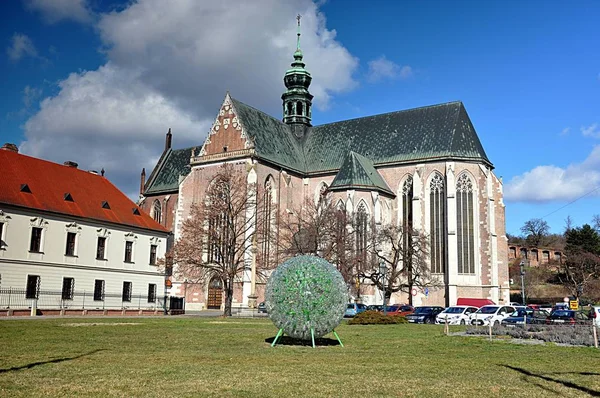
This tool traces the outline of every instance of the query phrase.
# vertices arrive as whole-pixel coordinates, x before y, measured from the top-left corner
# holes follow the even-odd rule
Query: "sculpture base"
[[[248,307],[253,309],[256,308],[257,308],[257,302],[258,296],[256,295],[249,295],[248,298]]]

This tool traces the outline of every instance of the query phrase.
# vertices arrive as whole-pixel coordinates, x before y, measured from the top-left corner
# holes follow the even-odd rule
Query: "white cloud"
[[[31,108],[34,103],[42,94],[42,90],[43,89],[39,88],[32,87],[28,85],[23,89],[23,96],[22,98],[25,109],[27,109]]]
[[[135,188],[140,167],[149,168],[160,154],[166,129],[173,127],[174,147],[201,145],[227,89],[236,98],[279,118],[281,111],[281,95],[284,91],[283,76],[292,61],[296,43],[296,14],[303,14],[301,44],[307,67],[314,77],[310,90],[315,96],[315,105],[320,109],[326,109],[335,94],[354,88],[357,83],[353,76],[359,61],[335,39],[337,32],[326,28],[326,18],[311,1],[283,2],[275,0],[223,2],[184,0],[174,3],[161,0],[141,0],[131,4],[125,9],[100,16],[97,28],[105,47],[108,63],[96,70],[72,74],[60,83],[58,95],[42,101],[40,111],[25,124],[26,141],[22,145],[23,151],[45,158],[60,161],[72,158],[80,163],[89,162],[88,168],[103,168],[114,173],[106,174],[126,192]]]
[[[583,136],[587,136],[595,138],[600,138],[600,129],[598,123],[594,123],[591,125],[586,127],[582,126],[580,130],[582,131]]]
[[[39,112],[24,124],[28,139],[21,146],[22,152],[57,161],[74,160],[88,168],[110,170],[117,183],[126,184],[125,176],[134,174],[144,167],[149,168],[159,154],[167,128],[172,127],[179,143],[189,144],[209,127],[209,120],[202,121],[178,108],[174,103],[140,81],[137,74],[119,69],[108,63],[97,70],[72,74],[59,84],[60,92],[57,96],[44,99],[41,103]]]
[[[569,127],[567,127],[563,129],[560,134],[561,136],[565,136],[569,134],[571,130],[571,128]]]
[[[505,196],[507,200],[527,202],[569,201],[584,195],[600,185],[600,145],[594,147],[589,156],[582,163],[575,163],[563,168],[551,165],[538,166],[533,169],[511,179],[505,186]]]
[[[65,20],[70,20],[81,23],[91,23],[93,14],[88,4],[87,0],[26,0],[25,3],[27,8],[33,11],[40,13],[42,18],[46,23],[53,24]]]
[[[405,79],[410,77],[413,75],[413,71],[411,67],[407,65],[401,66],[389,60],[383,55],[378,58],[368,62],[367,80],[370,82],[377,82],[386,79]]]
[[[27,56],[34,58],[39,58],[38,52],[33,42],[27,35],[19,33],[15,33],[11,39],[11,44],[6,50],[7,54],[9,58],[12,62],[18,62],[23,58]]]

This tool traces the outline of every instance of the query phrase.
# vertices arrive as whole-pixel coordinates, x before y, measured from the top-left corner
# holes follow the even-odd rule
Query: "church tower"
[[[291,69],[287,70],[284,77],[284,83],[287,89],[282,96],[283,104],[283,122],[289,125],[292,131],[297,138],[302,138],[305,134],[307,128],[311,126],[312,100],[313,96],[308,91],[312,78],[309,72],[305,69],[305,65],[302,52],[300,48],[300,15],[298,15],[297,49],[294,54],[294,61],[291,65]]]

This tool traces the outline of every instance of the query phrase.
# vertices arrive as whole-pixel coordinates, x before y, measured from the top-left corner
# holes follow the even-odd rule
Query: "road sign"
[[[429,293],[429,290],[427,286],[424,291],[425,296],[427,297]]]
[[[571,310],[578,310],[579,305],[578,304],[578,300],[572,300],[569,302],[569,306]]]
[[[413,288],[411,292],[413,296],[416,296],[418,293],[417,289],[415,288]]]
[[[567,303],[570,301],[569,298],[570,297],[564,297],[563,300],[566,304]]]

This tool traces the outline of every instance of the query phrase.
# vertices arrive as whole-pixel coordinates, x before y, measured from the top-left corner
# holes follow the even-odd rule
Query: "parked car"
[[[592,319],[596,326],[600,327],[600,306],[592,306],[589,313],[588,317],[591,319]]]
[[[512,326],[520,324],[544,324],[546,320],[549,315],[549,313],[545,311],[536,310],[532,308],[519,308],[511,314],[500,323],[504,326]]]
[[[478,310],[478,308],[473,306],[457,306],[459,305],[449,307],[439,314],[437,315],[435,323],[438,324],[445,324],[447,319],[449,325],[466,325],[469,321],[469,316]]]
[[[506,318],[516,310],[513,306],[487,305],[482,307],[475,313],[471,314],[470,319],[470,323],[473,325],[487,325],[491,324],[493,326],[500,324],[502,320]]]
[[[368,311],[375,311],[382,312],[383,310],[383,305],[368,305],[367,308]]]
[[[264,301],[260,303],[259,303],[257,307],[257,312],[260,313],[267,313],[266,303]]]
[[[348,303],[347,306],[344,316],[345,317],[353,317],[362,312],[366,311],[367,307],[365,304],[357,303]]]
[[[437,315],[444,311],[444,307],[430,306],[421,306],[419,307],[415,307],[413,312],[405,316],[408,322],[413,323],[421,323],[434,324],[436,319]]]
[[[546,324],[562,325],[567,324],[571,325],[580,324],[591,324],[591,322],[587,315],[580,311],[561,309],[555,309],[546,320]]]
[[[391,305],[386,308],[386,314],[388,315],[405,316],[409,314],[413,313],[414,309],[415,308],[409,305]]]

